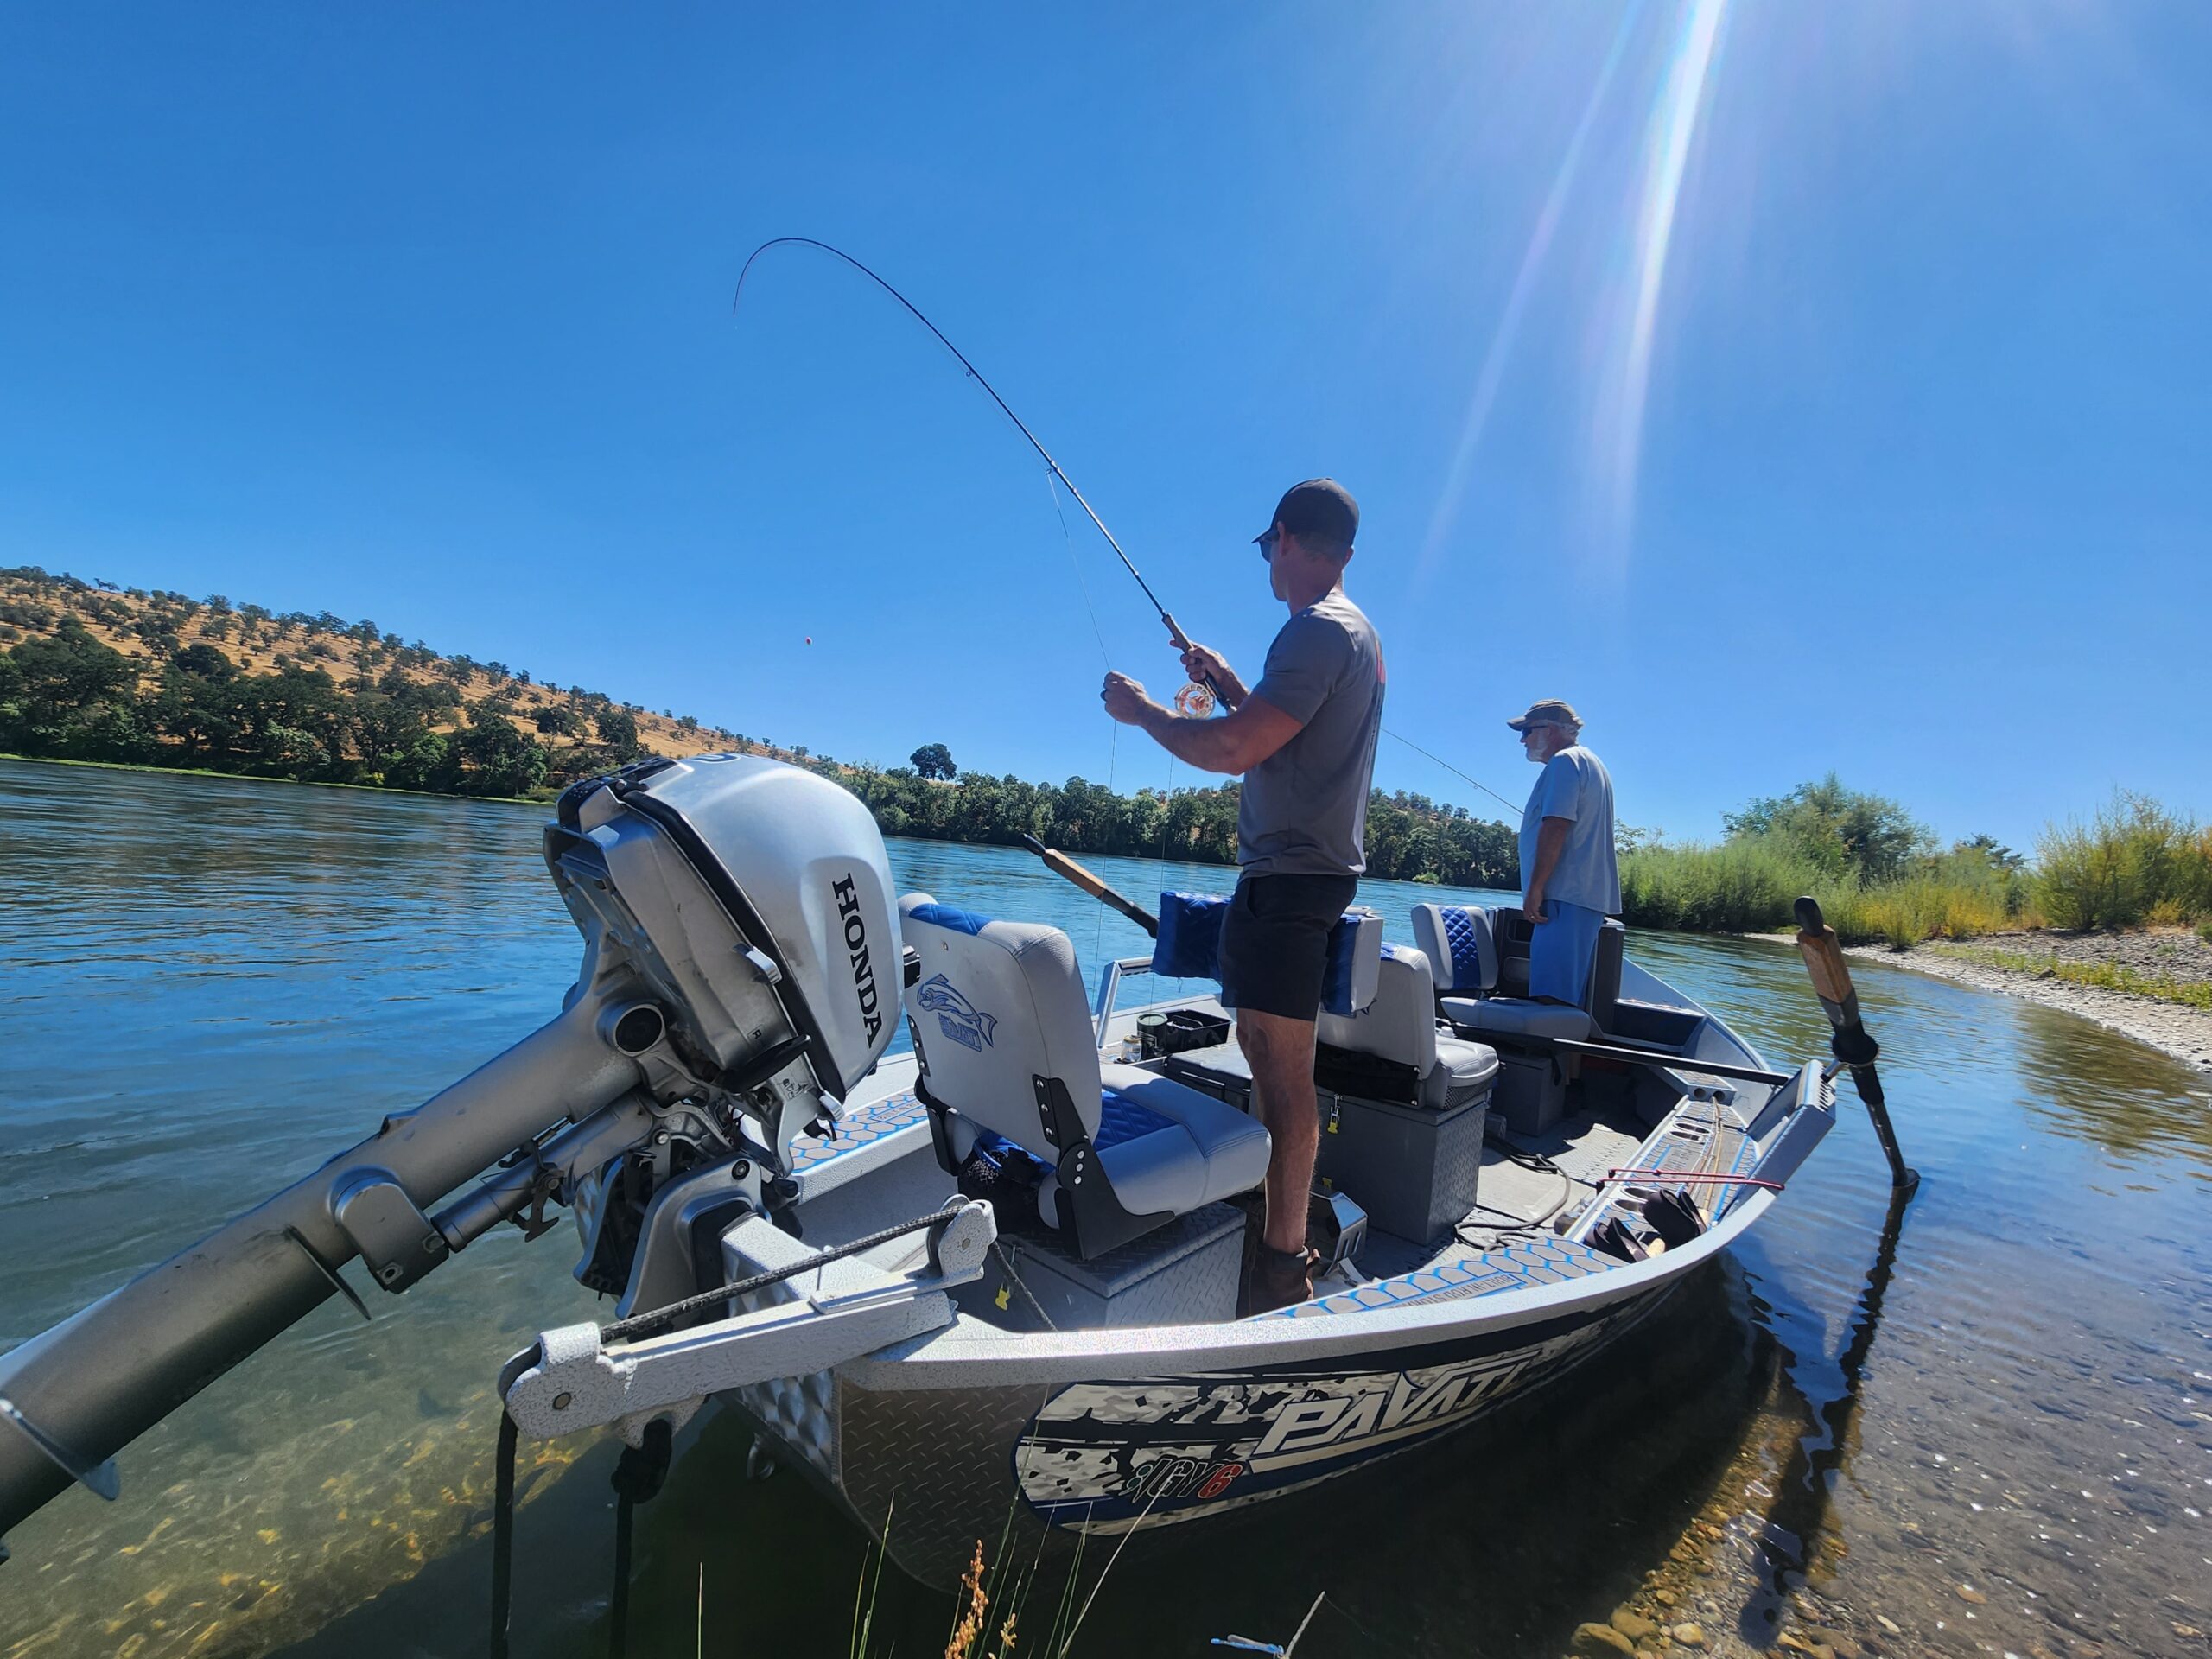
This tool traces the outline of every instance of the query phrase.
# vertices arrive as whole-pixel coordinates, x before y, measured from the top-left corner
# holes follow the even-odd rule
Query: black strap
[[[492,1575],[492,1616],[489,1649],[491,1659],[507,1659],[509,1647],[515,1471],[518,1429],[512,1417],[503,1411],[496,1452]]]
[[[609,1479],[617,1497],[613,1579],[610,1605],[609,1654],[612,1659],[623,1659],[626,1650],[626,1620],[632,1551],[632,1514],[635,1504],[652,1500],[663,1488],[672,1459],[672,1425],[667,1418],[655,1418],[645,1426],[639,1447],[626,1446]]]

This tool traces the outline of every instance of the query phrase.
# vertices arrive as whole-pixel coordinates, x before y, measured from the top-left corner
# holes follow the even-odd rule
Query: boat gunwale
[[[912,1391],[1205,1373],[1452,1344],[1578,1313],[1598,1313],[1620,1302],[1662,1290],[1711,1261],[1757,1223],[1780,1194],[1770,1187],[1748,1185],[1713,1225],[1694,1241],[1656,1255],[1562,1281],[1470,1297],[1440,1297],[1390,1306],[1194,1325],[1110,1327],[1061,1332],[1010,1332],[965,1313],[944,1327],[843,1363],[835,1370],[853,1385],[880,1391]],[[1769,1127],[1753,1173],[1787,1179],[1834,1125],[1833,1092],[1806,1087],[1793,1108]],[[1764,1063],[1756,1049],[1712,1012],[1639,965],[1639,971],[1684,1007],[1699,1012],[1751,1065]],[[1134,1030],[1138,1014],[1213,1000],[1196,993],[1116,1011],[1107,1049]],[[1793,1132],[1808,1112],[1825,1119],[1809,1136]],[[1788,1166],[1769,1169],[1773,1155],[1788,1148]],[[1794,1080],[1818,1065],[1810,1061],[1792,1074]],[[1673,1119],[1672,1112],[1653,1128],[1655,1136]]]

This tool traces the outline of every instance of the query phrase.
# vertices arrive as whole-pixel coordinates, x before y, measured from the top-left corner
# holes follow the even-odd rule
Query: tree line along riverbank
[[[132,589],[26,567],[0,570],[0,749],[10,753],[483,797],[548,798],[568,783],[645,757],[732,750],[772,755],[827,775],[865,800],[887,834],[1006,845],[1027,833],[1075,854],[1116,854],[1230,864],[1235,856],[1236,785],[1121,793],[1077,777],[1058,785],[960,772],[942,744],[924,744],[904,767],[839,760],[575,687],[549,684],[505,664],[442,653],[363,620]],[[1681,931],[1757,932],[1788,925],[1795,897],[1812,892],[1846,939],[1901,944],[2038,929],[2212,923],[2212,830],[2141,797],[2120,796],[2087,821],[2050,824],[2030,856],[1980,836],[1944,845],[1896,801],[1847,788],[1834,776],[1727,814],[1718,842],[1673,845],[1630,828],[1621,832],[1624,917],[1631,925]],[[1381,878],[1510,890],[1520,885],[1515,829],[1416,793],[1375,791],[1367,825],[1370,874]]]

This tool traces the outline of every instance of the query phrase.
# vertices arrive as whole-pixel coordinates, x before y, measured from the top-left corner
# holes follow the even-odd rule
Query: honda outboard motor
[[[0,1533],[34,1511],[74,1478],[111,1497],[113,1452],[332,1294],[353,1296],[336,1270],[358,1255],[380,1287],[396,1293],[507,1219],[537,1236],[549,1201],[576,1205],[588,1240],[579,1276],[617,1289],[630,1280],[657,1192],[714,1180],[719,1202],[760,1207],[788,1168],[793,1137],[841,1112],[844,1095],[873,1068],[894,1033],[901,962],[891,876],[880,834],[860,801],[823,778],[762,758],[721,755],[646,763],[567,791],[544,836],[547,863],[584,940],[583,963],[557,1017],[512,1049],[276,1197],[0,1360]],[[496,1163],[486,1181],[436,1214],[429,1208]]]
[[[787,1165],[791,1139],[819,1116],[836,1117],[845,1093],[873,1068],[893,1033],[900,958],[893,884],[880,832],[857,798],[809,772],[765,759],[717,755],[646,765],[570,789],[545,833],[546,857],[562,895],[585,938],[646,986],[668,1018],[667,1046],[718,1115],[742,1114],[779,1170]]]

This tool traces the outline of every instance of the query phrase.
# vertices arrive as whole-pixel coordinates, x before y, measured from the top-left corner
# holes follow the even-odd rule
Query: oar
[[[1891,1169],[1893,1189],[1906,1194],[1917,1186],[1919,1173],[1906,1166],[1889,1116],[1875,1063],[1879,1046],[1863,1026],[1855,990],[1836,933],[1827,926],[1817,901],[1808,896],[1798,898],[1794,907],[1799,925],[1796,941],[1820,1001],[1832,1025],[1831,1052],[1848,1067]]]
[[[1025,833],[1019,837],[1026,847],[1041,859],[1047,868],[1142,927],[1148,935],[1157,938],[1158,925],[1156,918],[1072,859]]]

